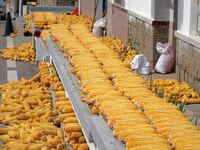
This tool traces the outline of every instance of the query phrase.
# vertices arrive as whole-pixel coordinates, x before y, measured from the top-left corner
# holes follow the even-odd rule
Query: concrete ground
[[[5,31],[5,21],[0,21],[0,49],[6,48],[6,37],[5,36],[1,36],[5,33],[4,29]]]
[[[14,45],[18,45],[26,42],[31,42],[32,40],[32,36],[24,36],[23,34],[24,32],[23,27],[25,22],[23,18],[16,18],[15,29],[16,27],[17,32],[17,36],[18,37],[14,38]]]
[[[23,77],[29,79],[34,76],[38,72],[38,68],[36,64],[37,63],[31,62],[14,61],[6,60],[0,57],[0,84],[4,84],[8,82],[9,81],[21,79]],[[18,31],[17,36],[16,38],[13,38],[2,36],[4,34],[5,28],[5,21],[1,21],[0,24],[0,49],[3,49],[7,47],[11,47],[17,45],[27,42],[31,42],[32,38],[33,37],[24,37],[23,34],[23,22],[20,20],[22,19],[17,19],[17,27],[16,27]]]
[[[176,73],[164,74],[155,73],[153,74],[152,75],[152,79],[177,79],[177,77]]]

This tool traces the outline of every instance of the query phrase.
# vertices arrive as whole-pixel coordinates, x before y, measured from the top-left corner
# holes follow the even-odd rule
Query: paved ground
[[[155,73],[152,75],[152,79],[177,79],[177,77],[176,73],[165,74],[161,74]]]
[[[5,21],[0,21],[0,49],[2,49],[6,48],[7,45],[6,38],[5,36],[1,36],[4,34],[5,26]],[[6,68],[4,67],[6,64],[6,63],[1,57],[0,60],[0,83],[6,80],[6,76],[4,72],[6,72]]]
[[[197,125],[200,129],[200,104],[197,104],[193,105],[187,105],[187,107],[186,112],[185,112],[187,116],[191,119],[194,124],[198,124]]]
[[[26,38],[23,34],[23,32],[24,20],[21,18],[17,18],[17,22],[16,26],[17,32],[17,36],[14,40],[14,45],[18,45],[26,42],[31,42],[32,40],[32,36],[26,36]]]
[[[0,84],[4,84],[8,82],[8,81],[21,79],[23,77],[29,79],[34,76],[38,72],[38,68],[36,64],[32,62],[31,63],[27,62],[15,61],[17,62],[6,60],[0,57]],[[17,37],[13,39],[14,38],[10,38],[3,36],[5,28],[5,21],[1,21],[0,24],[0,49],[3,49],[7,47],[13,47],[11,46],[22,44],[20,43],[30,42],[32,38],[30,37],[24,37],[23,34],[23,21],[22,23],[21,19],[17,19],[17,27],[16,27],[18,31]]]
[[[2,49],[6,48],[6,37],[2,36],[4,34],[5,22],[6,21],[0,21],[0,49]],[[5,76],[4,72],[6,72],[6,70],[7,69],[3,68],[5,64],[5,63],[0,57],[0,81],[4,81],[5,80]],[[0,149],[2,149],[2,143],[0,140]],[[0,128],[4,126],[0,124]]]
[[[0,21],[0,49],[6,48],[6,37],[5,36],[1,36],[5,33],[5,21]]]

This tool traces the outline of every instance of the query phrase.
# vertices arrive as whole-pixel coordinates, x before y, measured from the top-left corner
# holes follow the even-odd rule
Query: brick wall
[[[129,34],[128,36],[130,41],[131,41],[133,48],[137,50],[140,53],[145,55],[149,60],[151,64],[151,65],[155,65],[159,57],[159,54],[157,53],[156,46],[157,42],[167,43],[168,41],[168,36],[169,26],[167,23],[159,24],[150,24],[134,16],[130,15],[129,16]]]
[[[90,18],[93,18],[94,17],[95,5],[95,0],[80,0],[80,13]]]
[[[107,19],[107,35],[110,36],[114,36],[119,38],[125,43],[127,42],[128,34],[128,14],[127,10],[115,4],[113,4],[110,2],[108,2],[108,8]]]
[[[187,82],[200,93],[200,48],[198,48],[186,42],[179,39],[177,39],[176,46],[176,55],[176,70],[178,78],[181,81],[185,81]]]

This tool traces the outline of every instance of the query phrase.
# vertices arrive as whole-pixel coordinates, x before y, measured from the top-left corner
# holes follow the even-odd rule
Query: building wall
[[[156,46],[157,42],[168,43],[169,21],[169,1],[163,0],[125,0],[125,7],[122,7],[116,4],[112,4],[112,0],[108,0],[107,24],[107,35],[115,36],[121,38],[124,43],[131,42],[132,46],[140,53],[144,54],[150,61],[153,66],[158,61],[159,55],[156,50]],[[161,13],[159,9],[162,9],[162,13]]]
[[[112,4],[113,6],[112,1],[113,0],[107,0],[107,13],[106,17],[107,17],[106,25],[107,35],[112,35],[112,17],[113,9]]]
[[[95,16],[95,20],[101,19],[103,16],[103,1],[105,0],[98,0],[97,6],[96,13],[95,12],[95,7],[96,3],[95,5],[96,0],[80,0],[80,13],[92,19],[93,17],[94,19],[94,14]]]
[[[150,19],[152,18],[152,8],[151,10],[152,6],[152,0],[138,0],[140,1],[136,0],[129,0],[129,4],[128,8],[129,10],[141,15],[142,15]]]
[[[128,37],[128,11],[124,8],[110,2],[108,4],[107,22],[107,35],[110,36],[114,36],[119,38],[123,41],[124,45],[127,41]]]
[[[170,4],[170,0],[152,0],[152,16],[153,20],[160,21],[169,21],[169,12]]]
[[[158,21],[168,21],[169,19],[169,10],[170,0],[127,0],[126,3],[126,7],[128,10],[138,14],[147,18],[150,19]]]
[[[197,12],[199,8],[198,8],[200,5],[197,0],[179,0],[178,3],[178,24],[177,33],[184,35],[183,37],[178,34],[175,34],[177,38],[176,41],[176,72],[179,80],[187,82],[200,93],[200,49],[199,42],[200,44],[199,37],[195,35],[197,35]],[[195,38],[195,42],[193,41]]]
[[[197,6],[198,0],[181,0],[181,1],[179,0],[178,5],[178,30],[187,35],[196,35],[197,22],[197,18],[198,4]]]
[[[177,39],[177,47],[176,70],[177,75],[179,80],[181,81],[185,81],[187,82],[200,93],[200,48],[198,48],[191,44],[179,39]]]
[[[157,42],[167,43],[168,41],[168,36],[169,26],[167,23],[162,25],[163,24],[157,25],[153,25],[146,22],[134,16],[130,15],[129,18],[129,34],[128,36],[134,49],[138,51],[138,53],[144,54],[149,60],[152,66],[155,65],[159,57],[159,54],[157,53],[156,46]]]
[[[95,7],[95,0],[80,0],[80,13],[90,18],[93,18],[94,17]]]

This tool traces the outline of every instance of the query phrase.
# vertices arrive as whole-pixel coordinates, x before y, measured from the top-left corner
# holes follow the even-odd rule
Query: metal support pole
[[[23,16],[22,15],[22,11],[23,7],[22,8],[23,4],[22,0],[19,0],[19,17]]]
[[[78,13],[80,16],[81,12],[81,0],[78,0],[78,9],[79,11]]]

